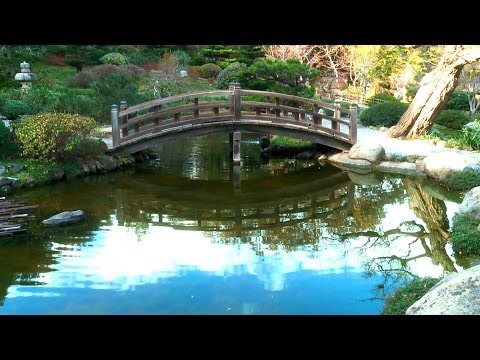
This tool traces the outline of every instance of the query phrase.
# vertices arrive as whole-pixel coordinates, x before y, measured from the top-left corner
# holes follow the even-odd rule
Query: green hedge
[[[464,111],[458,110],[442,110],[436,118],[434,122],[438,124],[446,127],[451,129],[458,130],[462,129],[463,126],[469,122],[468,116]]]
[[[409,105],[398,101],[390,101],[374,105],[365,110],[360,114],[359,119],[360,123],[366,126],[383,126],[390,127],[397,124],[399,120],[403,114],[407,109]]]

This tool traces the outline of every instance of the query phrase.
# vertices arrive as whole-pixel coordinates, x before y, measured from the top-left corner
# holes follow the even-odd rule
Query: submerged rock
[[[77,223],[84,220],[85,219],[85,215],[84,211],[80,210],[76,210],[74,211],[66,211],[55,215],[47,219],[42,221],[42,224],[47,225],[65,225],[75,223]]]
[[[449,275],[442,280],[437,284],[421,298],[407,309],[406,315],[480,315],[480,265],[456,274]]]

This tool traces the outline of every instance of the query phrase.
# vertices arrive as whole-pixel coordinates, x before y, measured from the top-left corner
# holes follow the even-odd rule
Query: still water
[[[434,183],[415,178],[352,174],[310,161],[261,159],[254,135],[243,134],[241,167],[230,167],[227,135],[200,137],[163,145],[157,149],[158,159],[130,170],[78,179],[20,193],[14,198],[39,205],[35,221],[29,224],[29,238],[0,239],[0,314],[380,314],[385,297],[412,275],[437,277],[447,272],[461,271],[475,264],[476,260],[455,257],[448,242],[449,225],[461,199],[458,195],[450,194]],[[83,209],[88,216],[83,224],[57,228],[43,228],[38,222],[60,211]]]

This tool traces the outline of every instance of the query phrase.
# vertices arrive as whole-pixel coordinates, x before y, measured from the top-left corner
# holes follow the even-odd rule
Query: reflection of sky
[[[361,277],[367,259],[393,255],[411,257],[425,252],[419,241],[413,242],[411,237],[400,238],[384,246],[364,247],[367,237],[352,238],[343,243],[329,238],[318,239],[318,251],[302,248],[287,252],[281,248],[275,250],[263,249],[263,256],[257,255],[250,244],[222,244],[198,231],[181,231],[166,227],[153,226],[139,239],[132,228],[120,226],[114,221],[113,226],[106,226],[94,233],[93,238],[86,246],[68,245],[53,243],[52,248],[58,255],[57,263],[52,266],[55,271],[42,274],[41,281],[47,285],[34,287],[10,286],[5,303],[5,312],[10,302],[19,299],[17,306],[29,297],[41,297],[54,298],[69,296],[76,292],[97,290],[97,294],[105,293],[107,298],[115,298],[119,293],[129,293],[149,297],[148,288],[157,288],[151,294],[169,286],[177,290],[170,292],[171,303],[165,307],[171,309],[175,297],[182,292],[180,284],[185,288],[204,281],[204,291],[210,286],[214,287],[209,295],[212,299],[220,296],[222,291],[234,293],[233,287],[247,291],[250,286],[256,287],[248,299],[221,308],[226,311],[234,308],[239,313],[253,313],[262,307],[255,302],[262,297],[268,297],[269,304],[263,311],[267,312],[282,308],[280,298],[294,289],[305,295],[314,288],[321,292],[327,292],[332,299],[337,297],[337,306],[323,313],[354,313],[355,306],[349,311],[341,309],[357,295],[354,289],[362,284],[364,294],[367,288],[371,290],[374,285]],[[397,228],[401,222],[413,220],[423,224],[411,211],[406,203],[385,206],[386,215],[379,227],[385,230]],[[434,265],[429,257],[424,257],[409,263],[411,271],[421,276],[441,276],[443,271],[440,265]],[[446,202],[449,218],[457,210],[458,204]],[[177,311],[187,313],[194,309],[177,305]],[[72,313],[82,312],[79,306],[70,304]],[[287,313],[292,313],[292,307],[282,310]],[[119,307],[120,314],[130,310]],[[205,308],[198,308],[197,314],[205,312]],[[325,289],[318,285],[328,283],[329,287]],[[106,312],[111,303],[98,312]],[[300,287],[307,282],[310,290]],[[292,295],[284,301],[292,303]],[[451,256],[452,250],[447,246],[447,253]],[[314,313],[320,310],[314,307],[310,311]],[[310,308],[306,305],[305,310],[297,309],[301,313]],[[151,313],[156,313],[156,308],[152,306]],[[70,289],[68,294],[64,293],[66,288]],[[184,293],[185,297],[195,296]],[[137,311],[147,311],[145,307]],[[79,292],[78,299],[83,299]],[[321,295],[318,300],[321,304]]]

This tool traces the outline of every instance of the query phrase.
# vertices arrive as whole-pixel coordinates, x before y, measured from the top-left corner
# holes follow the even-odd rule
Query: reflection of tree
[[[410,207],[416,215],[424,221],[427,227],[429,234],[430,248],[424,246],[426,253],[431,252],[428,256],[431,257],[434,264],[440,264],[446,272],[456,272],[453,262],[446,252],[445,246],[449,238],[449,223],[446,210],[447,210],[444,201],[437,199],[426,193],[418,182],[405,178],[403,182],[409,196]]]
[[[430,258],[433,264],[440,264],[445,272],[457,272],[452,259],[447,255],[445,247],[448,240],[448,228],[449,224],[445,204],[442,200],[437,199],[426,193],[422,187],[423,185],[405,177],[402,181],[409,198],[409,205],[412,211],[425,223],[426,227],[414,221],[407,221],[400,224],[398,228],[385,231],[360,231],[347,233],[340,236],[342,242],[351,238],[365,237],[367,241],[358,248],[360,252],[367,254],[369,249],[380,246],[391,247],[395,241],[406,241],[410,239],[407,251],[401,255],[395,254],[370,258],[363,264],[367,275],[373,275],[379,272],[384,276],[384,280],[400,279],[406,276],[413,276],[409,266],[410,262],[426,257]],[[418,241],[424,251],[418,254],[418,247],[414,248]]]

